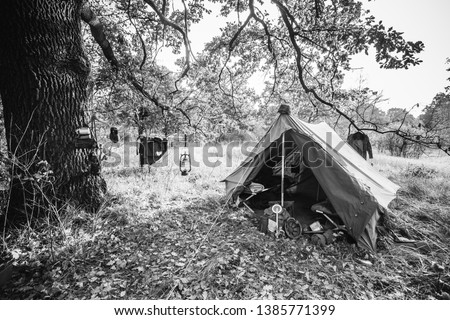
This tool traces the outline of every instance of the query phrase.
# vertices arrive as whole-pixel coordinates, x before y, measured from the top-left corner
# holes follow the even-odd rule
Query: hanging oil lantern
[[[191,161],[190,156],[186,150],[187,146],[187,136],[188,135],[184,134],[184,145],[185,149],[184,154],[183,153],[180,157],[180,161],[179,168],[180,166],[181,175],[184,176],[188,175],[188,172],[190,172],[192,168],[191,165]]]
[[[181,175],[184,176],[188,175],[188,171],[189,173],[191,170],[191,162],[190,155],[186,152],[180,156],[180,161],[179,168],[180,166]]]

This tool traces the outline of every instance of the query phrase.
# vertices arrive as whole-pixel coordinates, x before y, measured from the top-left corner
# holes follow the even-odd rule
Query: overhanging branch
[[[310,93],[314,98],[316,100],[329,107],[342,117],[349,121],[349,126],[353,126],[358,131],[373,131],[382,134],[392,133],[397,135],[405,140],[428,146],[433,146],[443,151],[448,155],[450,155],[450,147],[446,148],[441,145],[440,142],[418,139],[417,140],[417,135],[412,136],[407,133],[400,130],[401,126],[397,129],[380,130],[379,128],[361,128],[354,120],[341,110],[334,104],[326,100],[319,95],[316,90],[308,86],[304,78],[304,69],[301,62],[302,53],[295,37],[296,35],[292,23],[298,26],[298,24],[285,6],[278,0],[272,0],[278,7],[284,24],[288,31],[290,41],[296,54],[295,58],[298,74],[298,78],[302,88],[309,97]]]

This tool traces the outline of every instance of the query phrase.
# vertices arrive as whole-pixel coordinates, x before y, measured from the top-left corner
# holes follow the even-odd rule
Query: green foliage
[[[375,143],[380,152],[389,152],[389,154],[393,156],[412,157],[418,158],[423,154],[426,147],[420,144],[420,138],[412,141],[404,137],[420,137],[423,133],[419,121],[412,115],[408,113],[405,109],[396,108],[392,108],[387,111],[385,118],[386,126],[393,131],[379,136],[378,136]]]
[[[424,113],[420,118],[423,124],[424,128],[428,135],[435,136],[438,143],[442,146],[448,146],[450,151],[450,94],[446,93],[439,93],[434,97],[432,102],[424,109]]]
[[[365,128],[374,129],[387,127],[388,123],[385,112],[379,109],[378,104],[383,101],[383,97],[377,92],[365,87],[360,88],[345,90],[337,90],[335,97],[336,103],[340,105],[340,109],[360,128]],[[341,136],[346,137],[351,133],[352,128],[350,123],[347,119],[332,114],[328,118],[333,119],[335,125],[334,128]],[[374,138],[377,136],[373,134]]]
[[[431,178],[435,178],[437,173],[437,170],[432,168],[426,167],[423,165],[419,165],[421,166],[408,166],[405,171],[405,175],[407,176],[421,178],[425,178],[427,179]]]
[[[424,45],[421,41],[413,42],[404,40],[401,32],[396,31],[391,27],[388,29],[383,25],[381,20],[378,24],[374,24],[375,18],[372,16],[366,20],[372,26],[368,31],[365,43],[373,44],[376,50],[376,60],[382,68],[391,69],[397,69],[401,68],[408,69],[410,65],[411,67],[419,64],[423,61],[413,56],[424,50]]]

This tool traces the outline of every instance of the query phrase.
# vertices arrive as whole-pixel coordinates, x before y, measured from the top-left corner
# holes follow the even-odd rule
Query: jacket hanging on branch
[[[361,132],[356,132],[356,133],[349,135],[347,140],[348,144],[360,154],[363,158],[367,160],[367,152],[369,155],[369,159],[373,159],[372,147],[368,136]]]

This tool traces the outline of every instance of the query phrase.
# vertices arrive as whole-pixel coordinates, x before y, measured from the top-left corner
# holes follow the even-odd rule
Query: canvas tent
[[[287,186],[287,192],[291,191],[295,200],[315,202],[327,198],[345,225],[348,232],[359,244],[372,250],[376,251],[376,224],[380,216],[394,198],[399,186],[384,177],[377,171],[352,148],[338,136],[336,132],[325,123],[311,124],[302,121],[291,116],[287,110],[280,107],[280,114],[261,140],[256,145],[249,156],[243,161],[237,169],[224,179],[228,200],[237,196],[243,191],[244,187],[255,181],[268,186],[280,176],[281,144],[283,132],[285,136],[285,163],[286,167],[285,176],[295,187]],[[292,177],[296,177],[297,181],[293,181]]]

